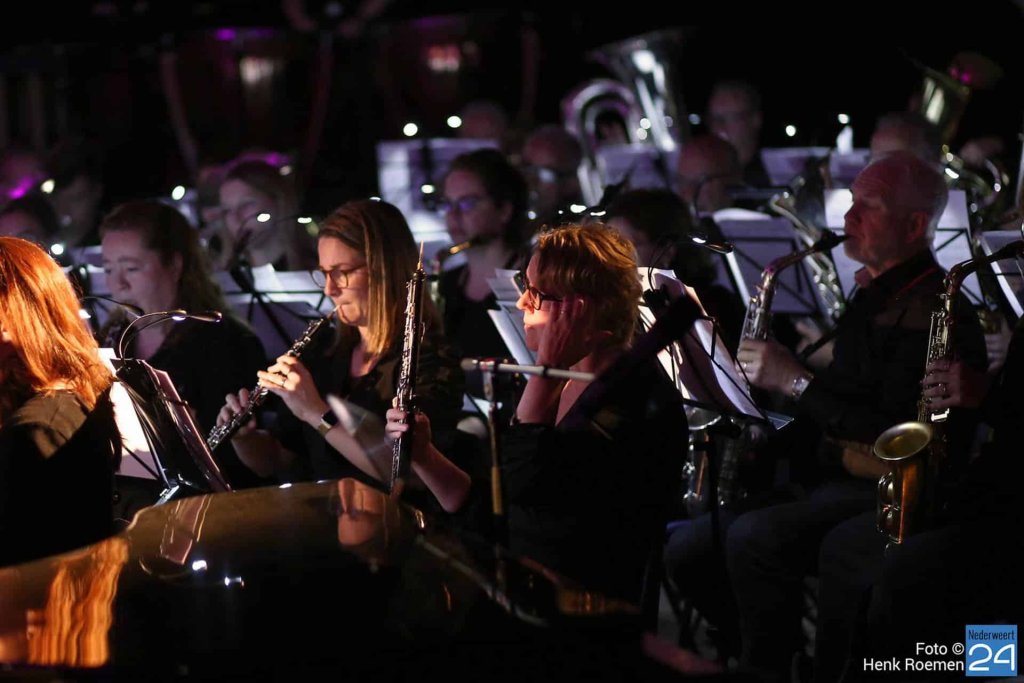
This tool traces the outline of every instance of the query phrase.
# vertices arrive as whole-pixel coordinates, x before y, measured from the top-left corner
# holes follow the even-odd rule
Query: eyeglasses
[[[341,288],[348,288],[351,277],[354,273],[366,267],[367,265],[363,264],[349,269],[344,269],[339,266],[329,270],[325,270],[320,268],[310,271],[312,279],[317,286],[322,288],[326,285],[328,278],[337,286]]]
[[[437,204],[437,209],[442,213],[448,213],[452,211],[458,211],[460,214],[469,212],[475,209],[480,203],[489,199],[488,197],[479,195],[469,195],[456,199],[451,199],[443,198]]]
[[[526,302],[529,307],[534,310],[539,310],[544,301],[562,302],[563,299],[552,296],[545,293],[532,286],[529,282],[524,271],[517,271],[513,277],[514,282],[521,293],[527,297]]]

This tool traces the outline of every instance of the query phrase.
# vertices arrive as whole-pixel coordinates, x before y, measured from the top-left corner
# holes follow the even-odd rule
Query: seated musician
[[[180,395],[194,411],[196,425],[205,432],[214,426],[225,395],[266,363],[266,352],[257,335],[242,320],[231,314],[223,295],[214,280],[196,231],[179,211],[156,200],[135,200],[118,205],[104,217],[100,225],[104,274],[108,287],[115,300],[141,308],[144,314],[180,309],[194,313],[213,310],[225,312],[218,324],[189,320],[176,323],[166,322],[145,327],[127,343],[125,356],[145,360],[153,367],[167,372]],[[216,451],[215,456],[228,482],[235,487],[255,485],[262,483],[240,464],[230,448]],[[115,348],[132,315],[122,309],[114,311],[99,335],[105,346]],[[146,498],[140,481],[121,481],[123,495]]]
[[[859,601],[859,591],[832,591],[830,571],[841,571],[876,558],[885,544],[880,536],[869,547],[848,545],[842,566],[816,566],[819,547],[861,515],[875,509],[877,479],[887,468],[870,454],[870,446],[884,429],[917,416],[932,313],[936,310],[943,287],[943,273],[930,250],[933,231],[948,195],[941,174],[931,165],[906,152],[896,152],[871,163],[859,175],[852,186],[853,202],[845,217],[845,252],[865,267],[857,275],[860,287],[837,331],[833,363],[813,376],[776,342],[742,341],[737,359],[754,385],[793,398],[798,421],[814,425],[825,434],[819,448],[821,479],[802,499],[744,513],[730,525],[726,541],[729,576],[739,609],[743,663],[780,680],[789,673],[791,661],[800,646],[800,625],[804,576],[817,570],[820,583],[816,657],[824,667]],[[951,350],[971,366],[985,368],[984,342],[976,315],[960,292],[950,333]],[[946,429],[951,454],[971,440],[973,429],[971,415],[953,413]],[[868,576],[850,572],[866,582]]]
[[[337,422],[324,397],[332,393],[382,418],[396,392],[401,363],[405,322],[406,283],[416,269],[418,252],[407,222],[397,207],[382,201],[361,200],[344,203],[321,223],[318,245],[320,267],[312,275],[335,305],[338,324],[333,339],[323,332],[299,357],[283,354],[268,369],[257,373],[259,385],[282,399],[278,424],[266,424],[258,429],[256,419],[246,420],[231,439],[242,462],[260,476],[292,481],[355,477],[371,483],[390,473],[390,464],[376,460]],[[437,311],[427,299],[422,313],[426,328],[421,345],[416,390],[421,405],[435,415],[439,439],[448,447],[454,437],[454,427],[461,409],[462,375],[457,359],[447,349]],[[217,420],[222,426],[246,411],[251,392],[244,388],[237,395],[228,395]]]
[[[980,409],[980,419],[992,429],[992,438],[982,445],[980,454],[971,461],[963,478],[950,487],[944,501],[945,513],[928,528],[911,535],[884,557],[876,555],[867,572],[874,581],[864,602],[851,639],[836,643],[835,662],[818,680],[831,680],[843,667],[842,658],[849,648],[844,680],[857,680],[866,674],[860,664],[864,658],[914,657],[917,642],[938,643],[963,642],[965,624],[1020,624],[1024,618],[1019,579],[1023,571],[1019,528],[1024,519],[1024,501],[1019,483],[1023,475],[1017,427],[1024,418],[1024,399],[1020,389],[1024,380],[1024,322],[1018,320],[1004,367],[994,376],[958,359],[942,358],[929,362],[926,388],[921,393],[932,410]],[[862,516],[859,528],[822,546],[821,559],[825,566],[841,566],[845,556],[843,545],[877,543],[880,536],[874,514]],[[850,574],[833,572],[835,592],[860,591],[863,586],[861,577],[852,582]],[[918,680],[937,680],[942,674],[922,671]],[[949,678],[962,678],[963,671],[949,673]]]
[[[680,475],[680,445],[687,442],[686,418],[679,397],[653,358],[648,360],[624,385],[604,396],[601,383],[530,376],[519,400],[513,425],[503,433],[500,448],[500,469],[509,547],[595,590],[639,603],[642,599],[644,573],[652,554],[660,551],[663,527]],[[525,315],[526,342],[540,365],[600,374],[625,354],[634,333],[640,291],[633,247],[614,230],[599,224],[563,226],[542,234],[525,273],[525,289],[516,305]],[[422,476],[449,510],[469,511],[485,497],[488,484],[453,476],[440,449],[430,442],[431,424],[425,410],[415,421],[413,468],[432,472]],[[388,411],[388,433],[394,438],[405,431],[402,410]]]
[[[92,334],[79,315],[78,300],[67,277],[47,253],[34,244],[20,238],[0,237],[0,539],[0,565],[14,564],[74,549],[94,542],[114,532],[114,473],[121,461],[120,439],[109,394],[113,378],[100,359]]]

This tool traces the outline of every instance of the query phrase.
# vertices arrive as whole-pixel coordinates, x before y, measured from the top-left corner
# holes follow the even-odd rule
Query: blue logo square
[[[993,677],[1016,676],[1018,671],[1017,625],[966,625],[965,630],[965,675],[969,677]]]

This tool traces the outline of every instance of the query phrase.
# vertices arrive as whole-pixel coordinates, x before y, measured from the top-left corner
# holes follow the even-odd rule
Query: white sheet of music
[[[529,365],[535,363],[535,357],[525,344],[524,313],[517,309],[515,304],[520,295],[513,278],[517,270],[497,269],[494,278],[488,278],[488,282],[497,299],[499,310],[492,310],[488,312],[499,333],[514,359],[518,364]]]
[[[723,412],[739,413],[753,417],[761,417],[762,413],[750,398],[747,383],[737,372],[734,359],[715,333],[712,321],[699,318],[682,342],[675,342],[659,353],[659,361],[684,398],[706,404],[710,409],[718,408]],[[639,268],[638,272],[644,291],[664,289],[673,297],[685,293],[700,304],[699,299],[693,289],[680,282],[670,270]],[[649,307],[641,305],[640,313],[645,329],[654,324],[655,316]],[[687,345],[685,352],[681,344]]]
[[[137,478],[156,479],[153,473],[159,471],[131,399],[126,389],[119,381],[115,381],[111,390],[111,398],[114,408],[116,422],[121,435],[122,445],[124,450],[121,465],[118,474]],[[99,354],[105,365],[114,373],[112,361],[115,356],[112,348],[99,348]]]

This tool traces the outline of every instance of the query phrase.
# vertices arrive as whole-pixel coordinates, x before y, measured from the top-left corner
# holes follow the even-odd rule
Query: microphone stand
[[[227,268],[228,273],[243,292],[251,297],[251,301],[256,303],[264,313],[273,328],[287,347],[293,340],[271,306],[264,293],[259,291],[256,287],[252,273],[252,267],[244,254],[253,233],[251,230],[245,230],[244,222],[242,235],[236,244]],[[251,323],[251,302],[249,317]],[[246,222],[257,217],[251,216]]]
[[[591,381],[595,376],[591,373],[563,370],[546,366],[508,363],[503,360],[466,358],[460,363],[464,371],[481,371],[485,398],[489,401],[488,424],[490,440],[492,512],[494,523],[494,535],[500,545],[507,543],[507,525],[504,506],[500,467],[501,463],[498,411],[498,393],[496,389],[496,375],[500,373],[519,374],[529,374],[546,377],[573,379]]]
[[[500,467],[501,460],[499,447],[500,441],[498,430],[498,401],[497,397],[495,372],[488,370],[482,370],[482,378],[485,398],[489,403],[487,418],[490,445],[491,465],[491,478],[492,510],[494,537],[500,545],[507,545],[507,532]]]

